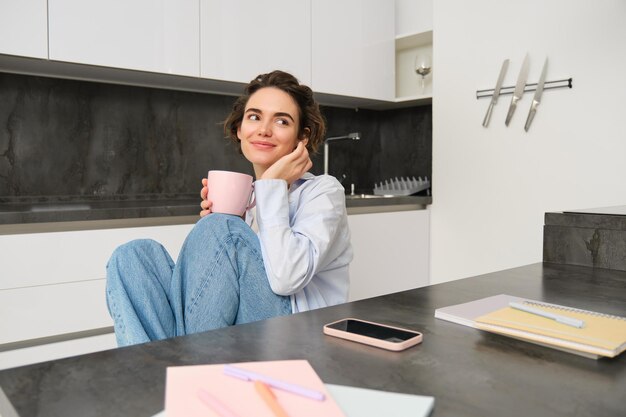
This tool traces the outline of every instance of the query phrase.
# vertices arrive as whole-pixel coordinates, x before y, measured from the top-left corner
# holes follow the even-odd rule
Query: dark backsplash
[[[228,169],[253,174],[250,165],[224,137],[220,123],[230,110],[236,97],[0,73],[0,199],[46,196],[126,196],[152,194],[197,194],[208,169]],[[330,173],[341,179],[348,191],[352,182],[361,193],[372,189],[374,182],[397,176],[430,176],[432,153],[432,114],[431,105],[397,110],[379,111],[323,107],[322,111],[327,120],[329,137],[342,135],[355,131],[361,132],[361,141],[338,141],[330,146]],[[313,173],[323,173],[323,156],[321,152],[313,158]]]

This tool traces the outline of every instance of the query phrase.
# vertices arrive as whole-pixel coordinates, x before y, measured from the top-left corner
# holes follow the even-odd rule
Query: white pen
[[[515,302],[510,302],[509,306],[515,309],[519,310],[540,316],[551,319],[563,324],[578,328],[583,328],[585,324],[583,320],[578,319],[559,315],[544,311],[540,309],[534,308],[524,304]]]

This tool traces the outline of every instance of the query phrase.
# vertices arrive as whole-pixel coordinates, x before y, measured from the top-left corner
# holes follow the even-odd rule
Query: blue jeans
[[[118,345],[123,346],[193,333],[290,314],[292,310],[289,296],[276,295],[270,288],[264,266],[258,237],[240,217],[221,214],[211,214],[198,221],[186,239],[175,264],[163,246],[154,240],[135,240],[116,248],[107,265],[107,283],[106,287],[107,305],[113,321]]]

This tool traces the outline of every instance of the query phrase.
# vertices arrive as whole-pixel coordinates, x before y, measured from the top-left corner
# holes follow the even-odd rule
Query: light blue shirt
[[[285,180],[269,179],[255,181],[256,211],[256,219],[264,263],[270,286],[276,294],[290,296],[293,312],[300,312],[346,302],[348,298],[349,284],[349,264],[353,257],[346,211],[344,189],[334,177],[327,175],[315,176],[306,172],[303,177],[293,183],[288,190]],[[252,220],[250,212],[246,219],[250,225]]]

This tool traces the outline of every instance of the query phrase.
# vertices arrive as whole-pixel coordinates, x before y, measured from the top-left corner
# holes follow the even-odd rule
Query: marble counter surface
[[[154,224],[179,224],[183,222],[191,223],[196,221],[200,210],[200,196],[184,194],[159,196],[150,195],[129,197],[107,198],[84,198],[86,197],[0,199],[0,228],[10,229],[17,233],[21,230],[36,231],[39,225],[47,231],[54,230],[77,230],[71,222],[83,222],[85,228],[89,228],[89,222],[104,221],[111,227],[131,227],[135,225],[146,225],[146,219],[160,219]],[[431,196],[408,196],[404,197],[374,198],[346,198],[347,214],[356,214],[423,209],[433,201]],[[57,226],[49,226],[55,222]]]
[[[154,217],[198,215],[200,209],[198,196],[180,195],[173,195],[164,197],[140,196],[129,198],[117,198],[103,199],[79,197],[32,199],[25,199],[9,201],[0,203],[0,224],[13,224],[74,221],[120,219]]]
[[[624,416],[626,385],[626,353],[615,358],[594,360],[440,320],[434,317],[435,309],[501,293],[623,316],[626,299],[626,272],[540,263],[278,318],[145,344],[0,371],[0,387],[6,395],[4,405],[0,394],[0,412],[13,408],[20,417],[62,417],[151,416],[163,409],[166,368],[171,366],[293,359],[307,359],[324,382],[436,397],[432,416],[524,416],[560,417],[565,416]],[[405,351],[393,352],[327,336],[322,333],[322,325],[346,317],[354,317],[417,330],[424,334],[422,343]]]

